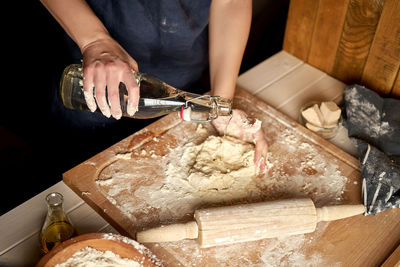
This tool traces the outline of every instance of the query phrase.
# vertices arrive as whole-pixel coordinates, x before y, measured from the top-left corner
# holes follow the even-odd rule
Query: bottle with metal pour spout
[[[124,84],[120,83],[119,89],[120,93],[120,100],[123,116],[128,117],[142,119],[153,118],[161,116],[177,111],[180,118],[185,121],[190,121],[201,122],[214,120],[219,116],[226,116],[231,115],[232,109],[232,100],[216,96],[194,94],[177,89],[164,82],[144,73],[136,72],[132,72],[140,89],[140,97],[137,112],[131,117],[127,112],[127,102],[128,98],[127,91]],[[82,66],[78,64],[73,64],[66,67],[61,78],[59,92],[64,106],[71,109],[84,110],[89,110],[86,104],[83,89],[83,75]]]

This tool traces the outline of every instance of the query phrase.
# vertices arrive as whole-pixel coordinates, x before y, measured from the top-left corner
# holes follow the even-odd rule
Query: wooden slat
[[[319,1],[318,12],[315,24],[312,38],[310,51],[307,62],[310,64],[327,73],[331,73],[335,60],[336,54],[342,33],[343,26],[349,2],[349,0],[323,0]]]
[[[349,4],[344,24],[342,36],[339,45],[332,73],[333,76],[348,84],[360,82],[366,61],[380,16],[383,6],[384,0],[351,0]]]
[[[83,234],[97,232],[106,229],[113,229],[105,220],[92,209],[89,205],[85,204],[80,206],[69,213],[68,215],[76,230],[78,234]],[[112,230],[112,232],[116,232],[116,230]]]
[[[292,0],[290,2],[283,46],[283,49],[293,55],[304,61],[307,60],[310,47],[315,19],[317,13],[318,7],[318,0]]]
[[[400,71],[399,71],[391,93],[391,96],[396,97],[400,97]]]
[[[382,265],[381,267],[396,267],[400,266],[400,244],[397,248],[390,256]]]
[[[276,54],[244,73],[239,76],[237,80],[237,85],[242,88],[251,93],[251,94],[255,94],[267,86],[268,86],[280,79],[288,73],[292,71],[299,66],[305,63],[292,55],[284,51],[280,51],[280,52]]]
[[[273,107],[276,108],[284,103],[312,84],[316,82],[322,78],[325,74],[319,70],[307,64],[304,64],[294,70],[278,81],[258,92],[255,96],[261,99]]]
[[[45,200],[46,195],[52,192],[58,192],[64,195],[64,210],[67,212],[72,210],[78,206],[84,203],[78,196],[61,181],[60,182],[49,188],[41,193],[0,217],[0,235],[1,239],[0,246],[0,255],[22,242],[31,236],[39,232],[45,218],[47,211],[47,206]],[[9,229],[13,229],[13,231],[9,231]],[[31,222],[28,224],[25,222]]]
[[[29,266],[33,266],[37,263],[41,256],[40,254],[39,239],[39,232],[38,232],[28,238],[22,243],[15,247],[11,249],[4,254],[0,255],[0,266],[22,266],[20,267]]]
[[[362,78],[362,83],[369,88],[385,94],[389,94],[391,90],[399,70],[400,62],[400,1],[396,0],[386,0],[382,13],[371,48],[364,70]]]
[[[400,96],[400,81],[396,80],[400,67],[400,9],[400,1],[394,0],[314,0],[310,1],[302,0],[292,0],[290,4],[287,22],[283,49],[307,63],[348,84],[359,83],[386,95],[393,91],[393,96]]]

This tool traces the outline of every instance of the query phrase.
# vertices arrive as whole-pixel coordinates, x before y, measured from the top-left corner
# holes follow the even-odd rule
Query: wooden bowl
[[[142,266],[147,266],[151,267],[156,266],[163,266],[160,260],[157,259],[153,253],[147,248],[133,240],[123,236],[114,234],[94,233],[84,234],[67,240],[55,247],[38,262],[36,266],[39,267],[50,267],[66,262],[76,252],[87,247],[93,248],[99,251],[110,251],[122,258],[126,258],[134,260],[142,264]]]

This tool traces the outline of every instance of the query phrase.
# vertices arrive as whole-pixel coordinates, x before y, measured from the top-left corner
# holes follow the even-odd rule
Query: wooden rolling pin
[[[202,247],[208,247],[269,238],[280,237],[290,235],[309,233],[314,231],[318,222],[323,221],[330,221],[349,217],[363,213],[365,209],[363,205],[349,205],[329,206],[320,208],[316,208],[312,200],[307,198],[303,199],[291,199],[249,204],[212,208],[208,208],[196,210],[194,215],[195,221],[190,222],[183,224],[176,224],[164,226],[143,231],[137,233],[137,241],[141,243],[164,242],[176,241],[184,239],[197,239],[199,243]]]

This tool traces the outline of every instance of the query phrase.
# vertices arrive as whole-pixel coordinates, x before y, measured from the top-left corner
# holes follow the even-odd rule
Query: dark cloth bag
[[[388,209],[400,207],[400,101],[392,98],[383,98],[373,91],[358,85],[353,85],[346,88],[344,92],[344,123],[348,130],[349,135],[357,145],[358,153],[362,175],[362,186],[363,200],[366,207],[365,215],[374,215]]]

